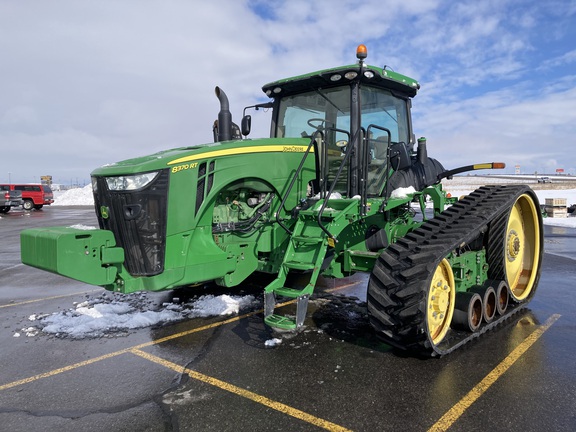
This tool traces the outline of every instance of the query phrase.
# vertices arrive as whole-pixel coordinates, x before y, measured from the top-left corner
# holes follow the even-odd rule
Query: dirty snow
[[[273,347],[278,345],[282,343],[282,339],[277,338],[273,338],[265,341],[265,346],[268,347]]]
[[[257,307],[261,304],[251,295],[242,296],[218,295],[205,295],[186,303],[164,303],[159,306],[154,305],[148,294],[143,292],[134,294],[119,294],[105,293],[95,298],[90,299],[64,311],[49,313],[37,313],[29,316],[27,326],[14,333],[13,337],[20,337],[23,332],[27,337],[32,337],[42,334],[76,339],[125,335],[131,330],[193,318],[232,315],[237,314],[242,310]]]

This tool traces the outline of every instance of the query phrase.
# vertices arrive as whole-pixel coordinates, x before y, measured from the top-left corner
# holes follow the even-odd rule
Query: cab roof
[[[337,86],[350,81],[359,76],[361,83],[381,88],[384,88],[403,93],[410,97],[414,97],[420,87],[419,83],[414,79],[387,69],[363,64],[356,63],[351,65],[337,67],[318,71],[272,82],[263,86],[262,90],[270,97],[283,96],[304,91]]]

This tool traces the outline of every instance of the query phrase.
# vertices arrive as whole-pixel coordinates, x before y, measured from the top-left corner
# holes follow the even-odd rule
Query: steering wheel
[[[326,121],[324,120],[326,119],[318,118],[310,118],[312,119],[307,120],[307,124],[311,127],[317,130],[320,130],[325,128]],[[317,125],[314,123],[318,123]]]

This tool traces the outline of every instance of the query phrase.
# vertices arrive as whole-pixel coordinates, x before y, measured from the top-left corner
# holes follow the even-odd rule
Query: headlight
[[[137,190],[143,188],[153,181],[157,176],[159,172],[158,171],[152,172],[133,175],[125,176],[107,177],[106,180],[109,190],[114,191],[124,191]]]

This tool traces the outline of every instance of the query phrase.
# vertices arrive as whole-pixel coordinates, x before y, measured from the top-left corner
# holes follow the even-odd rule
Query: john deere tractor
[[[367,290],[368,311],[373,328],[388,343],[399,348],[430,356],[446,354],[510,316],[529,301],[536,291],[543,251],[542,223],[537,196],[526,186],[485,186],[456,201],[448,201],[440,180],[466,171],[504,167],[498,163],[485,163],[448,170],[427,155],[425,138],[415,139],[410,116],[411,101],[420,87],[416,80],[387,69],[366,65],[366,46],[358,46],[356,63],[272,82],[262,88],[271,101],[247,108],[272,110],[270,138],[250,139],[251,117],[244,114],[239,126],[232,121],[227,95],[216,86],[220,109],[213,129],[215,142],[178,148],[101,167],[91,173],[99,229],[85,230],[69,227],[27,229],[20,234],[23,263],[117,292],[160,291],[209,282],[231,288],[239,285],[256,271],[273,275],[264,291],[264,321],[270,326],[288,331],[304,325],[308,301],[319,277],[343,278],[358,272],[371,272]],[[279,300],[294,299],[296,313],[282,315]]]

